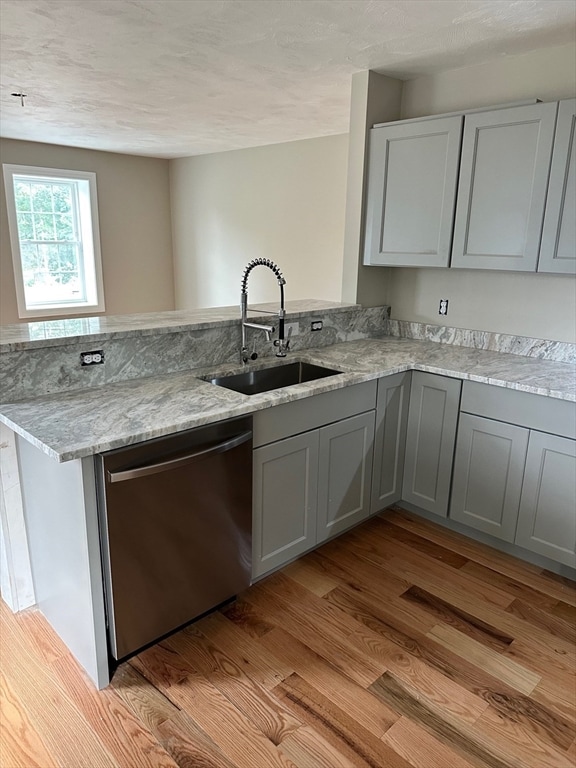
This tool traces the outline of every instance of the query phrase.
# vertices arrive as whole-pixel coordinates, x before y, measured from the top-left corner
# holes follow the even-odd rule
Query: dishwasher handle
[[[126,481],[175,469],[188,465],[212,455],[228,451],[238,447],[252,438],[252,431],[246,431],[225,441],[215,444],[196,452],[175,458],[126,470],[112,472],[108,471],[107,476],[110,483]]]

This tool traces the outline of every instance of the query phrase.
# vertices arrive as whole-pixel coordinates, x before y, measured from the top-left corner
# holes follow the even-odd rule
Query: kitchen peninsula
[[[32,532],[30,544],[36,592],[44,590],[43,577],[52,568],[49,593],[34,597],[47,616],[56,603],[56,628],[99,687],[107,684],[109,677],[93,458],[97,453],[243,415],[265,413],[274,407],[284,408],[342,390],[345,395],[359,385],[372,386],[373,403],[362,407],[373,412],[377,431],[386,413],[381,408],[380,389],[395,376],[432,376],[434,382],[455,381],[458,390],[454,430],[460,409],[468,409],[460,418],[471,416],[501,423],[502,417],[485,411],[486,392],[525,397],[514,413],[516,426],[526,438],[548,433],[552,429],[527,415],[553,404],[550,419],[559,440],[572,441],[576,438],[576,388],[573,345],[403,324],[390,320],[387,307],[371,308],[314,302],[287,303],[287,328],[292,324],[292,349],[287,358],[337,369],[342,374],[250,396],[209,384],[201,376],[237,372],[240,334],[237,310],[210,310],[191,319],[188,313],[168,312],[160,315],[79,320],[73,331],[58,329],[57,322],[3,328],[2,400],[0,418],[18,445],[24,502],[29,527],[42,526],[42,534]],[[103,351],[105,365],[81,369],[79,360],[80,351]],[[260,358],[252,367],[280,363],[259,339]],[[311,319],[324,321],[321,333],[309,331]],[[568,575],[572,575],[570,561],[559,557],[558,565]],[[399,424],[405,431],[408,408],[406,400]],[[26,467],[35,467],[34,484],[26,479]],[[41,523],[38,506],[45,503],[45,521]],[[418,385],[431,392],[430,379]],[[66,611],[76,616],[61,615],[65,593]],[[522,349],[522,355],[496,349]],[[440,343],[429,338],[442,338],[453,343]],[[554,566],[551,554],[544,562]]]

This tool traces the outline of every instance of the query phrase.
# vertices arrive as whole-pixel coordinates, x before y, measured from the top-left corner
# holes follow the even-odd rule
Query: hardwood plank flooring
[[[460,536],[395,506],[253,586],[233,602],[120,665],[108,689],[97,692],[42,616],[34,609],[15,616],[2,603],[0,642],[0,767],[5,768],[342,768],[573,768],[576,758],[576,584]]]

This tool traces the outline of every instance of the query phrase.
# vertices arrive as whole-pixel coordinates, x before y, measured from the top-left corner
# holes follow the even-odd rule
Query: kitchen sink
[[[275,366],[252,371],[247,371],[233,375],[218,377],[204,377],[205,381],[248,395],[257,394],[300,383],[312,381],[341,373],[340,371],[308,363],[295,362],[288,364]]]

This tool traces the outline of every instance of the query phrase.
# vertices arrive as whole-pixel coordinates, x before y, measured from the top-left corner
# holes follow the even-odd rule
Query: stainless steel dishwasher
[[[252,419],[248,417],[218,423],[100,454],[96,458],[97,487],[108,626],[111,654],[117,661],[124,658],[231,598],[249,586],[251,580],[252,476]]]

